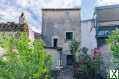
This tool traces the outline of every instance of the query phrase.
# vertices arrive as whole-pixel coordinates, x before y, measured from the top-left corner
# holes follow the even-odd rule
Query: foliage
[[[94,58],[87,53],[88,51],[89,50],[85,47],[81,49],[83,50],[81,51],[80,52],[79,59],[79,63],[76,64],[78,64],[77,67],[74,68],[76,68],[74,74],[75,78],[78,79],[95,79],[96,75],[99,73],[100,67],[100,54],[99,53],[95,53],[95,54]]]
[[[76,55],[74,54],[78,51],[80,43],[78,41],[74,40],[73,39],[69,45],[69,47],[71,51],[72,55]]]
[[[1,35],[0,44],[2,48],[3,46],[6,52],[2,58],[0,58],[0,78],[5,79],[50,79],[50,70],[51,62],[52,62],[51,60],[51,56],[49,56],[45,55],[46,52],[45,51],[43,46],[44,46],[41,40],[35,39],[34,41],[30,41],[27,36],[27,33],[24,32],[20,33],[20,38],[18,39],[14,38],[16,37],[10,36],[9,37]]]
[[[117,29],[114,31],[113,32],[109,37],[107,40],[107,42],[112,52],[113,58],[113,63],[117,66],[115,67],[119,69],[119,60],[118,62],[119,58],[119,29]]]
[[[117,58],[119,57],[119,29],[116,29],[109,37],[107,40],[107,42],[110,47],[112,51],[113,56]]]
[[[72,40],[69,44],[70,51],[73,56],[73,59],[74,63],[78,62],[78,56],[76,56],[77,52],[79,52],[79,50],[80,42],[76,41],[77,40]]]

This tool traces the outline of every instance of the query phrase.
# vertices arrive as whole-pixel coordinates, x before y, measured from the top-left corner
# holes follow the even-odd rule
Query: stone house
[[[51,56],[52,54],[53,60],[54,68],[61,63],[58,62],[62,62],[63,67],[64,66],[71,65],[72,63],[72,56],[70,52],[69,46],[69,42],[74,39],[80,42],[81,23],[80,22],[80,9],[78,8],[62,8],[58,9],[52,8],[54,9],[42,9],[42,38],[45,44],[46,50],[47,51],[48,51]],[[58,51],[58,48],[62,48],[62,56],[60,56],[60,51]],[[60,61],[60,57],[62,57],[62,61]]]

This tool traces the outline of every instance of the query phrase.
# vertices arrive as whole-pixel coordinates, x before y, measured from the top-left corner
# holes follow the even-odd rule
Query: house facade
[[[55,67],[58,65],[59,61],[63,63],[61,64],[65,66],[71,64],[72,62],[71,63],[72,59],[71,61],[72,56],[70,52],[69,45],[70,41],[74,40],[74,39],[80,42],[81,23],[80,22],[80,9],[78,8],[62,9],[62,8],[60,9],[42,9],[42,38],[44,41],[46,49],[46,51],[51,52],[49,53],[53,55],[54,68]],[[56,50],[59,48],[62,48],[62,61],[60,61],[60,51]]]

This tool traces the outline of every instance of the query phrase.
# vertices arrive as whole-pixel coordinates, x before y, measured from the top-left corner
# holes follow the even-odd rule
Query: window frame
[[[66,31],[65,34],[65,40],[68,41],[75,39],[74,38],[74,32],[72,31]],[[67,39],[67,34],[68,32],[72,33],[72,39]]]

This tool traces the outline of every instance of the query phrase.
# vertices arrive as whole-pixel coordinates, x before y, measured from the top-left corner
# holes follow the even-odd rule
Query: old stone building
[[[58,64],[60,60],[60,51],[56,50],[59,48],[60,48],[64,49],[62,51],[62,63],[64,66],[69,65],[72,63],[72,56],[70,52],[69,46],[69,42],[74,39],[80,42],[80,29],[81,31],[80,26],[81,26],[80,21],[80,9],[78,8],[70,8],[66,9],[65,7],[65,9],[61,8],[62,9],[42,9],[42,37],[44,41],[46,48],[47,51],[50,52],[50,53],[53,57],[54,66],[55,68]]]

